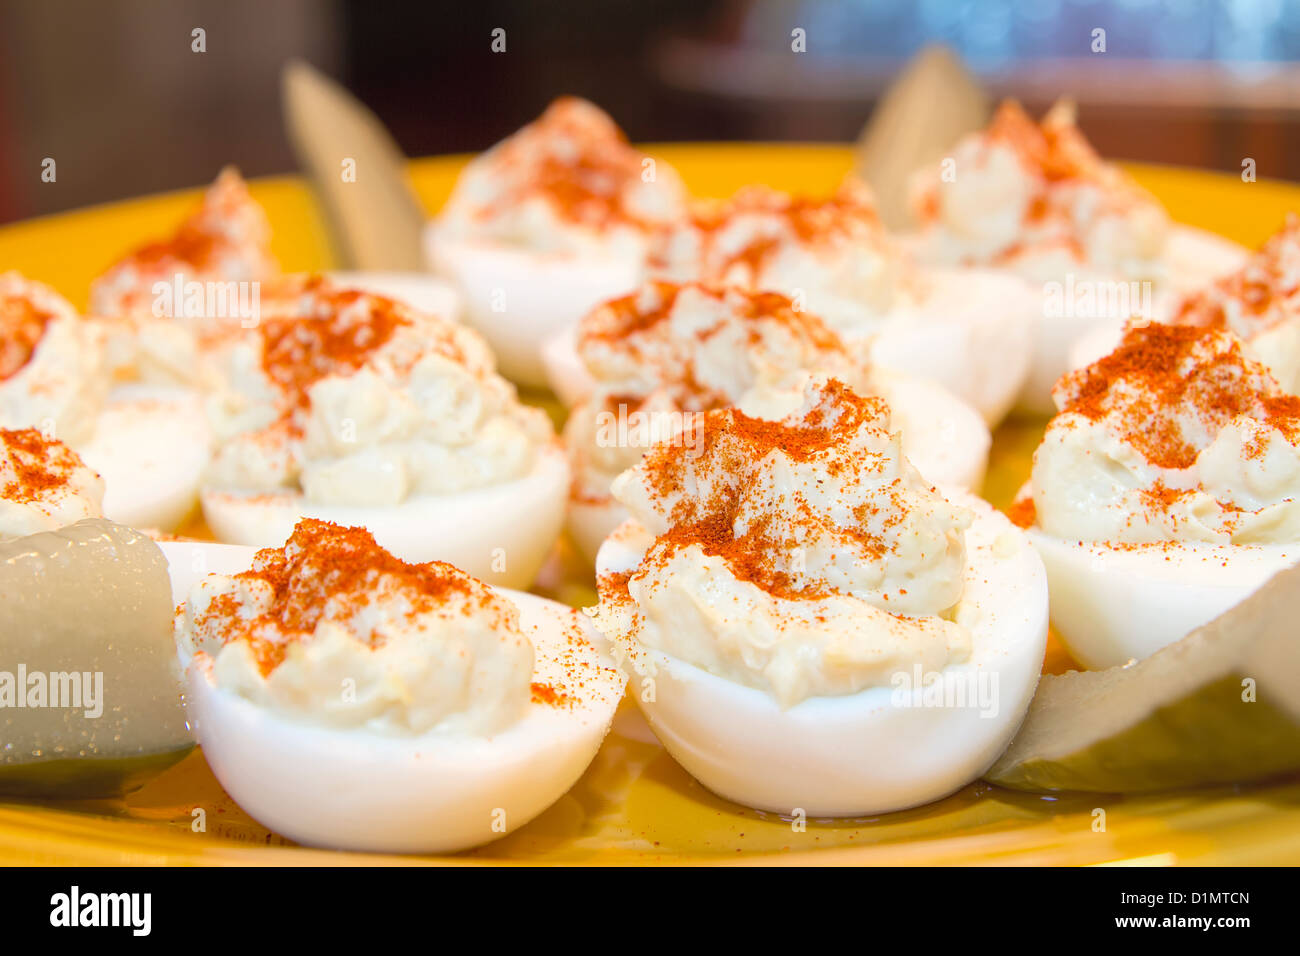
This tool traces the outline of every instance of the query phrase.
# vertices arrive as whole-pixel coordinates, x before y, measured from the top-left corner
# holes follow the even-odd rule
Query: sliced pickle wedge
[[[1043,677],[1020,732],[984,779],[1007,788],[1045,792],[1064,790],[1121,793],[1260,780],[1300,770],[1300,598],[1299,566],[1279,572],[1264,587],[1214,620],[1144,660],[1121,667]]]
[[[172,601],[167,562],[157,544],[139,532],[104,519],[86,519],[62,529],[0,542],[0,794],[92,798],[119,794],[136,788],[183,757],[193,746],[182,705],[182,681],[172,633]]]

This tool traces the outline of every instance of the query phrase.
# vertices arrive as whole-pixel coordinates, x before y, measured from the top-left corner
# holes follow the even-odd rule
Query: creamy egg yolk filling
[[[621,130],[603,111],[585,100],[565,96],[555,101],[542,116],[467,164],[439,217],[439,228],[444,238],[477,241],[539,253],[644,256],[648,231],[679,216],[685,207],[686,190],[674,170],[645,156],[630,146]]]
[[[62,442],[46,437],[37,429],[0,429],[0,540],[57,530],[85,518],[102,517],[104,483],[97,473],[85,465],[77,454]]]
[[[754,418],[737,409],[712,410],[693,419],[700,441],[696,450],[674,441],[657,445],[614,483],[613,492],[647,536],[646,550],[631,572],[600,576],[600,605],[592,611],[603,633],[613,635],[628,664],[639,671],[650,665],[642,649],[658,650],[730,680],[765,691],[787,708],[808,697],[846,695],[890,683],[892,676],[919,665],[928,673],[969,658],[971,633],[954,619],[962,597],[966,556],[964,532],[974,517],[926,484],[903,456],[884,401],[856,395],[842,383],[809,384],[800,407],[777,422]]]
[[[1173,323],[1231,331],[1242,339],[1244,353],[1264,364],[1288,392],[1300,393],[1300,218],[1292,214],[1282,228],[1265,242],[1239,270],[1222,277],[1201,290],[1186,297],[1178,305],[1173,316]]]
[[[798,307],[817,314],[841,334],[864,334],[876,328],[913,281],[901,253],[883,229],[870,191],[858,181],[849,178],[832,196],[820,198],[795,197],[758,185],[746,187],[727,200],[696,202],[688,216],[656,234],[648,265],[651,276],[674,281],[700,281],[780,292],[798,300]]]
[[[1052,419],[1035,454],[1028,496],[1017,506],[1017,522],[1064,540],[1131,545],[1173,541],[1242,545],[1290,543],[1300,540],[1300,398],[1286,392],[1263,366],[1245,355],[1239,338],[1219,329],[1155,324],[1129,327],[1116,350],[1093,365],[1065,376],[1053,391],[1060,413]]]
[[[317,725],[360,729],[398,736],[433,732],[489,736],[517,722],[529,703],[535,651],[520,627],[517,607],[471,576],[446,563],[407,564],[380,548],[367,531],[304,518],[282,548],[259,550],[250,570],[233,576],[210,575],[193,586],[176,622],[176,637],[184,660],[201,653],[211,659],[211,675],[218,687],[286,717]]]
[[[870,387],[867,365],[844,348],[839,338],[812,314],[797,311],[788,297],[709,284],[651,281],[635,293],[605,304],[585,317],[578,331],[578,353],[596,385],[591,399],[574,409],[565,427],[565,438],[575,469],[574,493],[578,501],[608,501],[610,484],[620,473],[636,464],[647,447],[678,432],[689,414],[734,405],[764,417],[779,417],[802,402],[802,387],[811,370],[840,379],[863,393]]]
[[[1160,204],[1119,168],[1102,160],[1076,128],[1073,107],[1061,102],[1036,124],[1014,100],[1002,103],[987,129],[963,138],[944,161],[916,174],[909,190],[914,216],[921,225],[926,259],[953,265],[991,265],[1011,268],[1031,279],[1045,282],[1073,270],[1142,278],[1161,279],[1161,257],[1169,227],[1168,218]]]
[[[263,298],[263,318],[257,328],[233,339],[222,351],[208,409],[218,444],[204,488],[242,493],[301,492],[308,501],[324,504],[393,506],[417,495],[443,495],[504,482],[528,475],[541,448],[552,440],[551,426],[542,411],[519,404],[512,386],[496,374],[490,350],[473,331],[379,296],[337,288],[319,277],[286,280]]]

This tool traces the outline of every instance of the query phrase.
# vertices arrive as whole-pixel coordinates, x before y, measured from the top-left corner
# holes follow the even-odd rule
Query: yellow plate
[[[911,811],[859,820],[808,823],[806,828],[717,799],[694,782],[659,747],[612,735],[585,776],[561,801],[524,829],[486,848],[440,862],[717,863],[749,862],[922,864],[1249,863],[1300,861],[1300,781],[1130,798],[1086,796],[1034,797],[976,783],[944,801]],[[421,858],[385,857],[298,849],[254,822],[226,796],[197,752],[135,794],[121,800],[61,805],[0,803],[0,864],[293,864],[421,862]],[[168,231],[197,199],[196,190],[59,215],[0,228],[0,269],[14,269],[50,283],[83,307],[90,280],[128,246]],[[782,189],[812,193],[829,191],[850,168],[851,154],[844,147],[793,145],[677,145],[650,147],[652,154],[674,165],[698,195],[724,195],[746,182],[765,182]],[[1300,187],[1176,169],[1139,166],[1131,169],[1166,204],[1174,218],[1254,246],[1276,229],[1289,209],[1300,209]],[[312,195],[299,179],[286,177],[256,182],[252,190],[273,221],[275,253],[287,271],[335,266]],[[986,496],[1003,506],[1024,477],[1042,425],[1017,421],[998,430]],[[430,211],[448,195],[465,157],[444,157],[412,163],[413,182]],[[1069,664],[1058,647],[1052,647],[1044,666],[1056,672]],[[590,581],[569,581],[573,597],[589,594]]]

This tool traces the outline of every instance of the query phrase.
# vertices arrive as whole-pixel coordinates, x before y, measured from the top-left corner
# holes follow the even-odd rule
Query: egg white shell
[[[1186,542],[1151,548],[1115,549],[1104,544],[1066,541],[1031,528],[1029,535],[1045,566],[1050,589],[1052,624],[1071,655],[1086,668],[1102,669],[1145,658],[1236,605],[1281,570],[1300,560],[1300,547],[1288,545],[1250,547]]]
[[[953,492],[949,497],[973,508],[979,516],[966,534],[970,560],[965,579],[966,598],[983,611],[972,633],[972,658],[946,669],[944,675],[997,674],[996,715],[982,717],[979,708],[907,707],[893,702],[893,687],[877,687],[850,696],[809,698],[784,711],[768,693],[729,681],[667,654],[642,649],[656,667],[654,700],[636,699],[653,730],[673,757],[708,789],[736,803],[786,815],[800,810],[812,817],[856,816],[900,810],[938,800],[979,777],[999,756],[1020,725],[1038,681],[1046,645],[1048,591],[1042,564],[1024,536],[1004,517],[974,497]],[[628,570],[638,563],[643,547],[628,523],[602,546],[597,563],[599,573]]]
[[[588,563],[594,564],[598,552],[605,539],[629,517],[627,510],[612,497],[601,501],[571,499],[567,515],[566,529],[570,539],[577,550]]]
[[[595,257],[542,254],[487,243],[448,238],[433,223],[426,232],[426,254],[433,270],[453,283],[461,294],[466,321],[481,333],[495,352],[501,373],[521,385],[546,387],[547,376],[541,353],[543,344],[602,302],[633,290],[640,280],[641,264],[633,258],[610,256]]]
[[[913,376],[935,381],[975,408],[991,426],[1007,415],[1029,372],[1036,327],[1042,315],[1042,298],[1030,284],[1016,276],[991,270],[936,269],[925,272],[928,294],[918,302],[893,313],[872,342],[872,361]]]
[[[587,643],[571,642],[565,628],[575,619],[567,607],[531,595],[508,591],[503,593],[519,607],[521,624],[536,648],[533,682],[566,685],[564,656],[579,655],[594,675],[570,709],[531,701],[519,721],[490,738],[436,735],[400,737],[314,726],[283,717],[214,685],[209,657],[199,656],[188,666],[189,706],[198,742],[219,783],[244,810],[269,829],[306,845],[358,851],[408,853],[449,853],[488,843],[518,829],[544,811],[576,783],[595,756],[611,724],[625,684],[599,636],[584,623]]]
[[[1081,340],[1092,334],[1114,336],[1117,341],[1124,324],[1124,318],[1095,316],[1040,316],[1034,338],[1035,346],[1030,371],[1016,400],[1015,410],[1022,414],[1036,416],[1052,415],[1056,412],[1051,397],[1051,390],[1061,376],[1072,369],[1071,352]]]
[[[891,428],[902,433],[903,453],[927,480],[939,485],[973,491],[982,485],[992,440],[988,427],[979,412],[935,381],[905,375],[877,373],[878,387],[891,409]]]
[[[968,490],[978,489],[983,481],[992,437],[981,416],[972,408],[935,383],[898,374],[880,374],[879,379],[880,390],[892,409],[892,428],[902,431],[904,454],[925,478],[940,485]],[[612,498],[600,501],[570,498],[565,529],[577,549],[586,560],[593,562],[602,543],[628,516],[626,509]]]
[[[567,408],[572,408],[587,399],[595,389],[595,382],[580,359],[577,349],[577,324],[572,324],[542,343],[541,355],[550,389]]]
[[[461,314],[460,296],[449,282],[429,274],[414,272],[362,271],[334,271],[326,274],[338,285],[357,289],[403,302],[419,311],[453,321],[459,321]]]
[[[132,384],[113,388],[101,413],[92,438],[76,449],[86,464],[100,474],[106,484],[103,507],[105,517],[131,527],[172,531],[196,510],[201,475],[210,458],[212,438],[200,395],[195,391],[178,387]]]
[[[549,444],[540,450],[532,472],[520,479],[455,494],[413,497],[394,507],[319,505],[307,501],[300,495],[259,495],[204,488],[200,495],[205,518],[215,537],[222,542],[260,547],[279,547],[288,539],[301,516],[370,529],[378,544],[402,559],[413,562],[444,560],[497,587],[529,587],[561,532],[569,482],[567,458],[557,444]]]
[[[1221,276],[1241,268],[1250,256],[1250,250],[1240,244],[1208,231],[1184,225],[1176,225],[1171,228],[1165,243],[1164,251],[1167,285],[1174,295],[1186,294],[1204,286]]]

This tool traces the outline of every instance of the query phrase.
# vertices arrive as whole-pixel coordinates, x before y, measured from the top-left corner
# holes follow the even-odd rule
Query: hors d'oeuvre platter
[[[1300,608],[1300,420],[1295,186],[1106,161],[1083,139],[1065,102],[1037,121],[1012,102],[912,181],[913,230],[888,231],[844,146],[632,145],[596,105],[567,97],[485,154],[413,161],[409,174],[428,212],[426,272],[351,272],[333,261],[310,190],[296,178],[246,182],[229,167],[208,187],[0,227],[0,863],[570,862],[1229,863],[1277,861],[1300,856],[1300,651],[1289,633]],[[1133,283],[1125,308],[1076,294]]]

